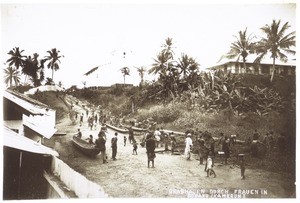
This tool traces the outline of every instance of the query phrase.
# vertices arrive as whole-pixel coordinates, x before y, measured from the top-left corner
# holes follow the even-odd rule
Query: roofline
[[[24,111],[28,112],[29,114],[36,115],[44,115],[49,111],[56,111],[52,109],[51,109],[46,105],[38,101],[20,93],[10,90],[5,90],[3,97],[14,103],[24,109]]]

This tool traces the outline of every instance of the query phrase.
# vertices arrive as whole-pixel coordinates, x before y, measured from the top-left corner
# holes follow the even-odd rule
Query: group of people
[[[228,163],[228,157],[230,159],[231,147],[235,145],[237,141],[238,134],[229,135],[225,135],[222,131],[216,141],[212,134],[207,131],[203,132],[197,130],[195,131],[187,131],[186,133],[184,154],[185,154],[187,160],[191,160],[191,153],[193,149],[193,143],[196,143],[196,151],[198,151],[199,161],[199,165],[203,165],[205,161],[205,171],[207,172],[207,176],[212,176],[216,177],[216,174],[213,169],[216,151],[226,166]],[[162,129],[157,128],[153,131],[147,131],[142,141],[141,145],[146,147],[148,164],[149,168],[151,162],[154,168],[155,150],[157,147],[165,145],[165,150],[169,151],[169,145],[171,149],[172,154],[177,146],[177,141],[173,132],[167,133]],[[87,139],[89,143],[94,144],[100,149],[100,156],[103,163],[107,163],[106,146],[105,148],[106,140],[105,128],[102,127],[95,142],[93,142],[93,137],[91,134]],[[260,135],[256,129],[252,136],[248,140],[250,143],[251,155],[256,157],[258,152],[258,148],[257,144],[259,141]],[[262,144],[266,146],[270,150],[274,149],[276,142],[272,131],[269,131],[263,138]],[[137,142],[134,136],[133,130],[130,126],[128,134],[129,143],[133,146],[132,154],[137,155],[137,149],[138,147]],[[118,133],[116,132],[111,140],[112,155],[112,159],[116,161],[117,149]],[[242,179],[245,179],[245,165],[244,154],[237,154],[237,160],[241,170],[241,175]],[[277,138],[277,146],[283,150],[284,150],[284,136],[282,135]],[[126,146],[127,138],[124,134],[124,146]],[[78,137],[83,136],[79,128],[78,130]]]

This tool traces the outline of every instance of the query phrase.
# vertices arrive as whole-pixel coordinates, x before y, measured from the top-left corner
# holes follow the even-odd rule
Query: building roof
[[[208,69],[212,69],[219,66],[222,66],[229,63],[237,63],[235,62],[243,63],[242,58],[241,56],[239,60],[238,59],[237,61],[238,57],[232,58],[234,59],[229,59],[225,57],[223,57],[216,65],[206,68]],[[296,60],[297,59],[289,60],[286,62],[281,61],[281,60],[277,59],[275,62],[275,65],[286,66],[296,66]],[[273,63],[273,59],[268,55],[267,55],[261,60],[260,64],[265,64],[272,65]],[[246,63],[254,63],[254,62],[257,57],[257,55],[255,54],[249,54],[246,59]]]
[[[18,149],[23,151],[27,151],[33,153],[42,154],[46,154],[54,156],[59,156],[59,154],[54,150],[41,144],[34,141],[24,136],[18,135],[17,133],[10,129],[6,127],[4,127],[3,140],[3,146],[6,146],[12,148]]]
[[[27,113],[34,115],[42,115],[46,114],[49,110],[54,111],[51,109],[46,105],[40,102],[25,95],[15,91],[11,90],[5,90],[3,97],[7,99],[19,106]]]

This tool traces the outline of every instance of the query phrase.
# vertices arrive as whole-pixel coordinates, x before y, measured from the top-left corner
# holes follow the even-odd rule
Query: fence
[[[75,192],[76,195],[80,198],[104,198],[109,196],[104,192],[104,191],[102,187],[95,183],[89,180],[85,177],[71,168],[65,163],[61,160],[56,157],[53,157],[52,166],[52,171],[55,175],[59,177],[62,182],[71,190]]]

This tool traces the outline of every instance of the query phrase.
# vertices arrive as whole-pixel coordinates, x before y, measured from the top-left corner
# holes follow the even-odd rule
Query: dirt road
[[[67,133],[66,136],[55,137],[46,143],[56,149],[60,154],[60,158],[68,164],[74,169],[84,175],[90,180],[102,186],[106,193],[113,197],[191,197],[236,198],[234,197],[243,198],[282,198],[295,197],[295,186],[290,181],[288,176],[267,171],[261,170],[246,169],[246,179],[241,181],[240,170],[237,166],[229,165],[222,165],[217,158],[214,169],[218,177],[214,178],[211,177],[207,178],[204,169],[204,165],[201,166],[194,155],[191,160],[186,160],[183,155],[172,155],[169,153],[157,153],[155,161],[155,168],[148,168],[145,148],[138,146],[138,155],[132,155],[133,146],[128,143],[124,147],[123,140],[124,134],[119,133],[118,138],[118,144],[117,161],[112,161],[111,156],[110,139],[115,132],[108,128],[106,144],[109,164],[102,164],[99,154],[95,159],[86,157],[73,147],[71,141],[72,137],[76,132],[79,126],[83,133],[83,137],[87,137],[91,134],[96,138],[100,128],[98,125],[94,130],[88,129],[87,122],[81,127],[77,124],[72,126],[70,119],[66,118],[57,125],[58,129]],[[75,105],[74,107],[77,111],[85,113],[80,106]]]

